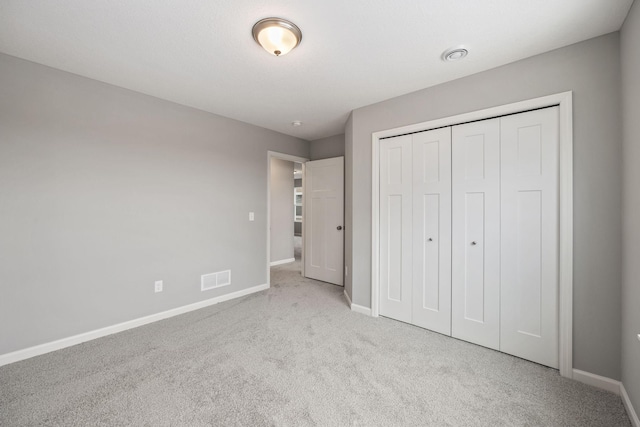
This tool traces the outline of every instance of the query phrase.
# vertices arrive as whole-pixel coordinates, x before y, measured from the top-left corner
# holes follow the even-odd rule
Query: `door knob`
[[[430,242],[434,240],[431,238],[429,238],[428,241],[430,241]]]
[[[337,230],[339,231],[342,230],[342,226],[337,226]]]
[[[473,246],[477,245],[476,241],[472,241],[471,244]]]

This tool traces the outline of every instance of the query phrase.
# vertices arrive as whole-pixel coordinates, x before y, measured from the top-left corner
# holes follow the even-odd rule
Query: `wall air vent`
[[[204,291],[221,287],[226,286],[231,284],[231,273],[229,269],[224,271],[207,274],[201,276],[201,291]]]

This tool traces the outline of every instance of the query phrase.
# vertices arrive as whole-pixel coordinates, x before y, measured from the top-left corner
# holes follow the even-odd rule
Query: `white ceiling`
[[[343,133],[345,120],[353,109],[501,65],[620,29],[633,0],[331,0],[311,1],[289,0],[133,0],[0,0],[0,52],[302,138],[311,140]],[[297,49],[282,57],[275,57],[262,50],[252,39],[251,28],[257,20],[270,16],[286,18],[297,24],[303,32],[303,40]],[[463,44],[469,48],[471,54],[461,62],[445,63],[439,58],[444,49]],[[290,123],[300,119],[304,126],[293,128]]]

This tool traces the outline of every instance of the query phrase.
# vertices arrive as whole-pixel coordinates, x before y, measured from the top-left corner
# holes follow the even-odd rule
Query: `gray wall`
[[[270,257],[272,262],[294,258],[294,246],[293,242],[294,230],[294,201],[293,197],[294,183],[293,174],[294,166],[293,162],[275,158],[271,158],[271,184],[270,189],[271,203],[270,207],[271,211],[271,216]]]
[[[371,256],[371,133],[377,131],[506,104],[570,90],[574,91],[574,255],[574,368],[620,380],[621,278],[621,128],[619,33],[604,36],[497,68],[352,111],[353,131],[351,160],[353,183],[353,225],[347,235],[353,245],[345,259],[351,259],[353,303],[370,307]]]
[[[622,380],[636,411],[640,411],[640,343],[636,337],[640,332],[640,310],[638,306],[640,299],[640,150],[640,49],[640,4],[636,1],[633,5],[621,32],[622,84],[623,126],[623,272],[622,299]]]
[[[309,157],[308,142],[295,138],[0,54],[0,237],[0,354],[36,345],[266,283],[267,150]],[[200,274],[232,269],[232,285],[201,293]],[[164,293],[153,293],[154,280],[164,280]],[[248,222],[248,212],[255,212],[255,222]]]
[[[331,137],[310,141],[310,160],[319,160],[329,158],[344,156],[345,154],[345,134],[339,134]]]
[[[352,246],[353,240],[353,165],[353,114],[350,114],[345,126],[345,244],[345,258],[344,260],[346,272],[344,284],[345,290],[353,301],[353,287],[352,276],[353,250]]]

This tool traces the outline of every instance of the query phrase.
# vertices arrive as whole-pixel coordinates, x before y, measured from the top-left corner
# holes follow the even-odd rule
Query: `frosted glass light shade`
[[[252,29],[252,33],[255,41],[261,45],[266,51],[273,55],[278,56],[284,55],[292,50],[300,43],[302,36],[300,29],[294,24],[289,21],[279,18],[266,18],[256,23]]]

